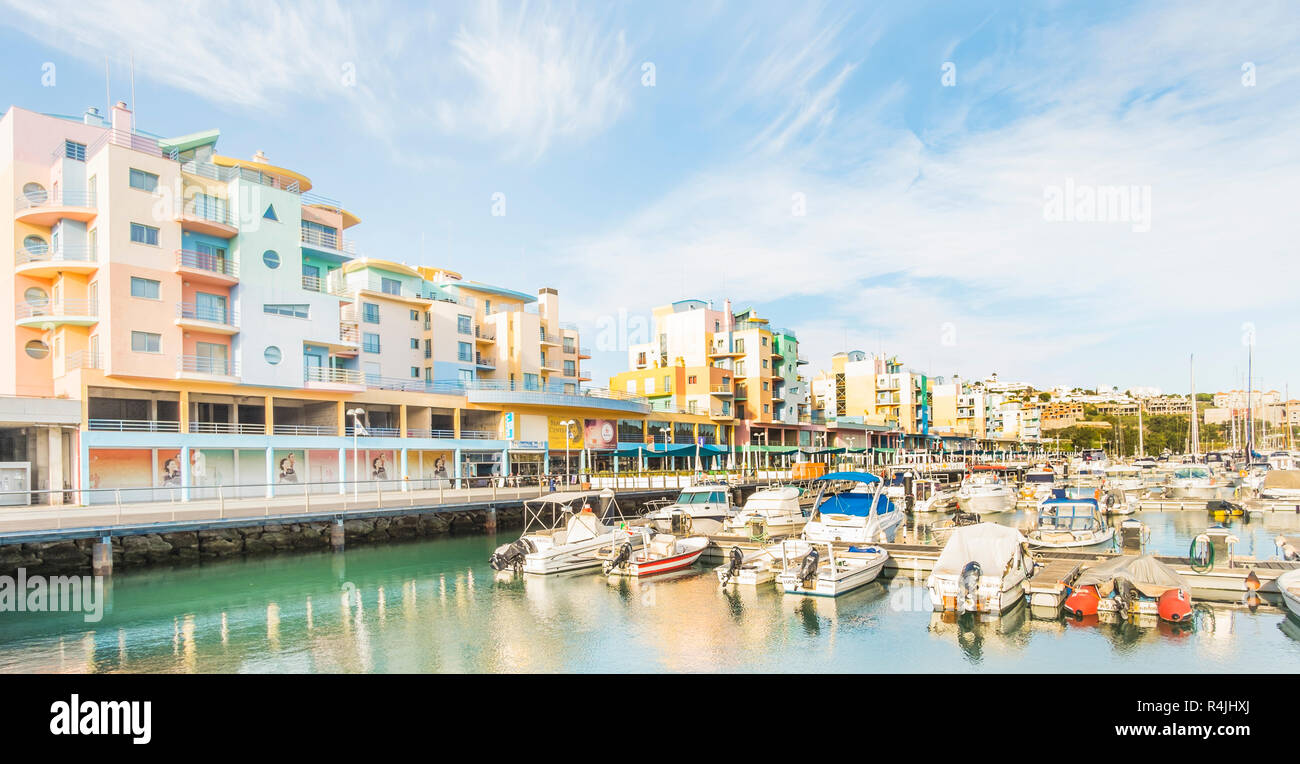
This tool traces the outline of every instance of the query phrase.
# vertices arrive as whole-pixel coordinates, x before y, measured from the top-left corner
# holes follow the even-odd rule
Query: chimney
[[[263,151],[259,150],[252,158],[252,161],[259,163],[265,164],[269,164],[269,161]]]
[[[539,311],[540,315],[545,322],[553,324],[550,328],[554,330],[558,328],[558,292],[555,288],[545,287],[540,289],[538,293]]]
[[[83,123],[91,126],[104,127],[104,119],[98,110],[96,106],[91,106],[84,112],[83,119]]]
[[[132,112],[122,100],[113,105],[111,118],[112,122],[112,128],[117,131],[131,132],[133,128]]]

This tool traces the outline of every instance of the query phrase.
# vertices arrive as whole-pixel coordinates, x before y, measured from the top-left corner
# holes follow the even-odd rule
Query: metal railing
[[[273,435],[306,436],[337,436],[338,430],[336,426],[306,425],[274,424],[273,431]]]
[[[233,360],[194,355],[179,355],[177,359],[177,372],[183,372],[238,377],[237,365]]]
[[[64,357],[63,367],[65,375],[69,370],[80,369],[101,369],[99,354],[88,351],[76,351],[68,354]]]
[[[734,387],[729,384],[725,385],[710,385],[710,393],[717,394],[734,394]]]
[[[94,155],[103,147],[107,145],[113,145],[127,148],[161,158],[164,154],[160,148],[156,139],[133,131],[110,128],[87,148],[85,154],[88,159]]]
[[[546,333],[544,330],[539,330],[539,339],[541,343],[555,345],[562,345],[562,338],[558,335]]]
[[[354,324],[340,324],[339,338],[340,342],[349,344],[360,345],[360,331],[358,326]]]
[[[208,221],[232,227],[237,226],[238,220],[226,200],[212,197],[202,194],[196,194],[188,199],[184,198],[182,194],[176,194],[176,207],[179,214],[185,218]]]
[[[323,291],[324,284],[324,280],[319,277],[306,274],[302,274],[301,279],[301,284],[303,289],[319,293]]]
[[[483,326],[475,323],[474,330],[474,335],[476,338],[490,341],[494,341],[496,337],[496,328],[493,326]]]
[[[300,243],[312,247],[322,248],[355,256],[356,252],[355,242],[345,239],[341,235],[309,228],[302,227],[300,233]]]
[[[96,419],[88,419],[88,429],[96,431],[135,432],[165,432],[176,433],[180,432],[180,421],[150,420]]]
[[[238,278],[238,267],[236,261],[227,256],[182,249],[177,249],[176,254],[176,267],[181,268],[186,268],[234,278]]]
[[[496,365],[494,360],[489,358],[484,357],[479,354],[475,354],[475,365],[484,368],[495,369]]]
[[[210,179],[227,182],[238,176],[237,167],[223,167],[207,162],[200,162],[192,160],[181,164],[180,168],[182,172]]]
[[[16,255],[16,264],[20,265],[35,262],[60,262],[64,261],[79,262],[96,262],[97,258],[95,253],[88,244],[62,244],[55,250],[51,251],[48,245],[25,247],[19,250]]]
[[[266,434],[266,428],[264,424],[237,423],[223,422],[212,422],[190,421],[188,431],[192,433],[225,434]]]
[[[16,306],[16,318],[22,319],[46,316],[55,317],[97,317],[97,303],[91,300],[66,298],[58,301],[39,300],[22,303]]]
[[[304,381],[335,384],[363,385],[364,380],[361,370],[332,368],[320,366],[306,366],[304,370]]]
[[[367,427],[359,431],[350,425],[345,428],[345,437],[401,437],[401,430],[397,428],[379,427]]]
[[[89,190],[74,190],[58,189],[53,193],[43,190],[19,195],[15,201],[15,211],[20,212],[31,209],[70,207],[97,208],[96,194]]]
[[[183,303],[176,303],[176,318],[181,319],[198,320],[236,327],[238,323],[238,316],[237,312],[229,308],[224,309],[210,306],[200,306],[193,303]]]

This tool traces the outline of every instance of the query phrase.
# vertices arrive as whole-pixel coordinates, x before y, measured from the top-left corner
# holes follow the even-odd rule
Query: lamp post
[[[566,443],[565,441],[566,459],[566,481],[571,484],[572,482],[572,473],[570,463],[570,456],[571,428],[576,424],[575,420],[570,419],[560,423],[565,427]]]
[[[353,431],[354,446],[353,451],[354,483],[354,502],[358,501],[359,497],[359,480],[358,443],[357,438],[362,427],[360,417],[366,413],[363,408],[355,408],[347,411],[347,415],[352,416],[354,420]]]

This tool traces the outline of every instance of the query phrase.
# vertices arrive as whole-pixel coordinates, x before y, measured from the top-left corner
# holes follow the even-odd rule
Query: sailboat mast
[[[1140,457],[1145,455],[1143,435],[1143,417],[1144,399],[1139,399],[1138,404],[1138,437],[1139,437],[1137,454],[1136,455]]]
[[[1194,354],[1189,359],[1190,385],[1191,410],[1190,431],[1190,449],[1194,460],[1199,454],[1199,434],[1197,405],[1194,378]]]
[[[1253,458],[1254,448],[1254,429],[1252,399],[1253,395],[1253,341],[1248,344],[1247,400],[1245,429],[1246,461],[1248,465]]]

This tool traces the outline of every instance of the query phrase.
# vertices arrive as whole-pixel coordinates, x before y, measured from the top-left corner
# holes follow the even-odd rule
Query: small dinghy
[[[625,575],[640,578],[684,569],[694,564],[708,545],[708,538],[703,536],[680,537],[664,533],[656,533],[651,536],[652,531],[646,528],[643,548],[637,551],[629,541],[619,545],[602,563],[602,571],[607,575]]]
[[[755,586],[771,583],[782,568],[780,545],[775,545],[746,552],[737,546],[733,546],[728,550],[726,561],[714,570],[722,586]]]
[[[1078,618],[1095,614],[1113,619],[1134,617],[1139,626],[1155,618],[1173,623],[1185,623],[1193,616],[1189,585],[1177,572],[1151,555],[1137,556],[1120,556],[1085,569],[1075,581],[1065,602],[1066,612]]]
[[[834,597],[859,588],[875,580],[888,560],[888,552],[876,546],[852,546],[838,552],[830,542],[816,542],[799,539],[788,539],[782,542],[782,570],[776,577],[784,593]]]

